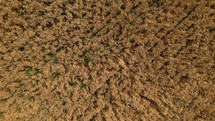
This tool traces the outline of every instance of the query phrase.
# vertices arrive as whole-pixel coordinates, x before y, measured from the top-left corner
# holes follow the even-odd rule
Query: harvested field
[[[0,0],[0,121],[215,121],[215,4],[215,0],[95,0]]]

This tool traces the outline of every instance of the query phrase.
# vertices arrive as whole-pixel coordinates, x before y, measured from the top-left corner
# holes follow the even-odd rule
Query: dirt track
[[[214,32],[215,28],[215,0],[189,0],[189,2],[181,0],[103,0],[74,0],[0,0],[0,121],[71,121],[182,121],[215,121],[215,36]]]

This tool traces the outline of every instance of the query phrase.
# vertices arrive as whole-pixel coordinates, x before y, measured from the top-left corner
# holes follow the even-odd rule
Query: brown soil
[[[0,0],[0,121],[7,121],[88,121],[211,121],[215,121],[215,24],[215,0],[179,0]]]

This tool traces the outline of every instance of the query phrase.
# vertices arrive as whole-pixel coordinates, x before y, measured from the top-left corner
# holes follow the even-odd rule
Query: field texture
[[[0,121],[215,121],[215,0],[0,0]]]

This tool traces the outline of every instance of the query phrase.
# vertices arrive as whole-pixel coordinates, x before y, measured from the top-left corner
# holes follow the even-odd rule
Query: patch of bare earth
[[[214,13],[215,5],[215,0],[111,0],[0,0],[0,121],[7,121],[88,121],[215,121],[215,17]]]

